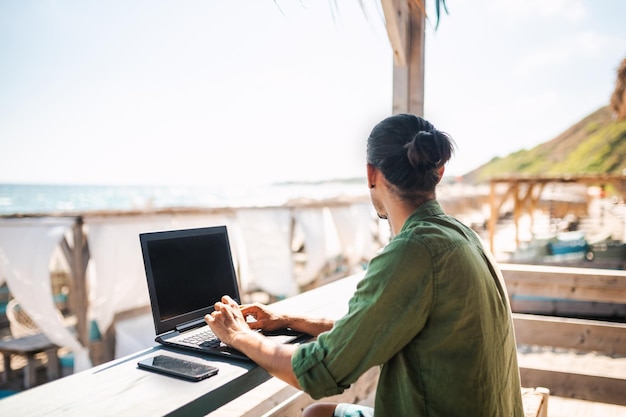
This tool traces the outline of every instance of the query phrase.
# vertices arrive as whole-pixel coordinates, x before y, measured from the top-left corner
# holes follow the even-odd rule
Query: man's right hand
[[[288,327],[288,319],[283,315],[278,314],[272,311],[266,306],[259,303],[244,305],[240,306],[242,313],[251,329],[259,329],[267,331],[272,331],[282,329]]]
[[[289,316],[277,313],[273,311],[265,305],[258,303],[247,305],[241,305],[241,311],[251,329],[260,329],[266,331],[273,331],[288,328],[314,336],[318,336],[320,333],[331,330],[334,324],[334,320],[314,318],[301,316]]]

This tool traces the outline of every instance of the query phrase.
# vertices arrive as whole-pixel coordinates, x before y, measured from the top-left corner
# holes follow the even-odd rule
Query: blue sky
[[[365,14],[357,1],[256,0],[242,1],[193,0],[179,1],[0,0],[0,182],[115,184],[161,184],[264,183],[276,181],[313,180],[364,175],[364,141],[374,124],[391,113],[392,57],[379,1],[365,0]],[[425,117],[453,136],[459,148],[448,168],[448,175],[460,175],[489,160],[549,140],[586,115],[609,102],[619,63],[626,55],[626,2],[619,0],[474,0],[447,0],[449,15],[443,15],[437,31],[432,20],[427,26]]]

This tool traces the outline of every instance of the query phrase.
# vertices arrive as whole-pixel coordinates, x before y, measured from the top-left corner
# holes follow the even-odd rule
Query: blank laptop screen
[[[142,245],[151,300],[154,312],[158,314],[161,323],[169,322],[169,331],[176,325],[201,317],[211,311],[215,302],[219,301],[226,293],[238,301],[238,291],[227,234],[224,226],[142,234]],[[157,328],[158,333],[166,330]]]

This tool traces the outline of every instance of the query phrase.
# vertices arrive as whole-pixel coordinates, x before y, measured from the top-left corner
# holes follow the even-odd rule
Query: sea
[[[278,206],[297,199],[321,200],[339,197],[356,197],[369,195],[365,178],[314,182],[290,182],[261,185],[139,185],[135,186],[123,185],[72,185],[50,184],[0,184],[0,216],[63,213],[70,212],[146,210],[153,209]]]

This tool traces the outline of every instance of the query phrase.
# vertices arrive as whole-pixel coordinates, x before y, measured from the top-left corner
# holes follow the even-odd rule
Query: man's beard
[[[375,210],[377,215],[380,219],[387,220],[388,220],[388,214],[384,212],[383,207],[383,206],[378,199],[376,199],[372,194],[370,195],[372,204]]]

